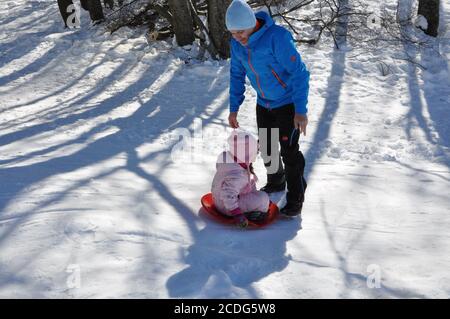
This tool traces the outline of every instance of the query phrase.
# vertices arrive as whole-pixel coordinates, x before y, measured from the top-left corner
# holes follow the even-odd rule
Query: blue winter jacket
[[[265,22],[259,30],[251,35],[246,46],[241,45],[238,41],[231,39],[230,93],[230,112],[237,112],[244,99],[245,85],[246,74],[257,93],[257,101],[259,105],[271,109],[279,107],[287,104],[294,103],[296,113],[307,114],[307,108],[309,85],[309,73],[296,49],[293,37],[289,31],[282,27],[275,24],[270,15],[265,12],[257,12],[256,18]]]

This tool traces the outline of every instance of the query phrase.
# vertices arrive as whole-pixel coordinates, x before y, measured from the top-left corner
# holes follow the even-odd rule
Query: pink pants
[[[269,208],[270,200],[268,194],[262,191],[255,191],[248,193],[239,195],[238,203],[240,208],[242,212],[249,212],[256,211],[267,212]],[[226,209],[221,204],[223,203],[214,203],[219,211],[225,214],[227,213]]]

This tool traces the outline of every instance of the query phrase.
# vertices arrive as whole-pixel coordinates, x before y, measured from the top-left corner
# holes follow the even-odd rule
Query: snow
[[[262,231],[242,231],[212,222],[200,211],[200,197],[209,191],[217,158],[227,133],[229,62],[195,61],[199,47],[178,48],[169,41],[147,44],[144,30],[123,28],[111,36],[98,27],[90,27],[87,12],[82,12],[80,30],[62,30],[56,1],[46,0],[1,1],[0,6],[0,296],[4,298],[180,298],[449,298],[450,240],[450,151],[450,64],[450,1],[442,1],[441,34],[428,51],[412,52],[425,69],[395,58],[411,48],[388,48],[383,56],[375,52],[352,56],[352,47],[336,51],[325,39],[314,47],[298,47],[311,72],[308,133],[301,140],[301,148],[306,156],[308,188],[302,218],[282,219]],[[238,117],[240,126],[256,134],[255,110],[256,93],[248,86],[247,97]],[[172,156],[173,148],[189,151],[187,163]],[[262,187],[266,179],[260,157],[255,166]],[[387,75],[380,71],[380,60],[390,67]],[[284,203],[280,193],[271,196],[281,207]],[[179,144],[183,133],[191,143]]]
[[[422,15],[418,15],[414,23],[416,27],[421,29],[423,30],[427,30],[428,28],[428,23],[427,19],[423,16]]]

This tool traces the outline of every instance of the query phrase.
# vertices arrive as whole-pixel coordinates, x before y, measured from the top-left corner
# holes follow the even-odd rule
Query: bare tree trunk
[[[428,29],[423,31],[430,36],[437,37],[438,33],[439,21],[439,0],[419,0],[418,14],[424,16],[428,23]]]
[[[95,22],[95,21],[99,21],[104,19],[103,9],[100,0],[80,0],[81,7],[89,12],[91,20]],[[68,27],[68,21],[67,21],[71,14],[67,12],[69,6],[73,4],[72,0],[57,0],[58,4],[61,15],[64,21],[66,27]]]
[[[58,6],[63,20],[66,28],[67,28],[69,24],[68,21],[70,15],[71,15],[68,11],[69,6],[74,4],[73,3],[72,0],[57,0]]]
[[[89,11],[89,7],[88,2],[90,0],[80,0],[80,2],[81,6],[84,10]]]
[[[192,44],[194,40],[194,29],[193,20],[190,7],[189,0],[169,0],[168,3],[173,19],[172,23],[174,31],[176,38],[177,44],[181,46]]]
[[[96,21],[103,20],[104,18],[103,9],[100,0],[87,0],[89,11],[90,16],[91,20],[95,22]]]
[[[114,5],[114,0],[104,0],[103,3],[104,1],[104,6],[107,7],[108,5],[109,9],[113,9]]]
[[[338,18],[337,20],[335,32],[336,34],[334,38],[337,49],[338,48],[340,44],[344,44],[347,40],[348,32],[348,15],[344,15],[349,12],[349,0],[338,0],[338,5],[337,10]]]
[[[228,58],[230,55],[230,51],[229,44],[230,36],[229,32],[227,32],[225,24],[225,14],[228,7],[232,0],[208,0],[208,26],[211,39],[221,58]]]
[[[104,18],[103,9],[100,0],[80,0],[81,6],[83,9],[88,11],[91,19],[93,22],[101,20],[105,19]]]

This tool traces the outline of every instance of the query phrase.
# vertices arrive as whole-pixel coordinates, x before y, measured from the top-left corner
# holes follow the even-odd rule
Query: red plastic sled
[[[201,198],[201,202],[203,207],[207,214],[217,221],[224,224],[235,224],[232,218],[225,216],[217,211],[211,193],[207,193]],[[253,227],[258,228],[263,227],[270,224],[275,220],[277,216],[279,211],[277,205],[270,201],[269,211],[269,215],[265,220],[261,221],[249,221],[249,227]]]

